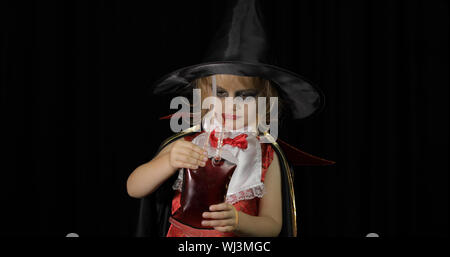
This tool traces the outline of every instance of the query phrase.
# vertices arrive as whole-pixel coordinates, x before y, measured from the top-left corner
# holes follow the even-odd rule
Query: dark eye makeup
[[[250,97],[256,97],[258,94],[256,90],[244,90],[236,92],[236,96],[239,96],[243,98]]]
[[[240,90],[235,93],[235,96],[244,98],[244,99],[248,97],[257,97],[258,93],[257,90],[251,89],[246,89],[244,90]],[[217,87],[217,97],[228,97],[229,95],[228,91],[218,86]]]
[[[217,89],[217,97],[226,97],[228,96],[228,92],[222,89]]]

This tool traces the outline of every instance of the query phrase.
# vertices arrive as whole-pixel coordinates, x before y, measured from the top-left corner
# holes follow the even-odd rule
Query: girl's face
[[[226,131],[233,130],[238,130],[244,127],[256,128],[257,104],[256,100],[259,92],[255,87],[253,80],[249,77],[219,74],[221,75],[216,75],[216,86],[217,90],[216,95],[221,101],[222,110],[216,109],[215,113],[216,117],[221,116]],[[239,101],[235,104],[233,104],[233,99],[237,100],[236,97],[241,97],[243,101]]]

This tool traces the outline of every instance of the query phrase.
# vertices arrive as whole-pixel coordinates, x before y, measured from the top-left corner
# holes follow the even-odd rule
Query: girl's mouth
[[[222,113],[222,118],[225,119],[230,119],[235,120],[241,117],[236,115],[230,114],[228,114]]]

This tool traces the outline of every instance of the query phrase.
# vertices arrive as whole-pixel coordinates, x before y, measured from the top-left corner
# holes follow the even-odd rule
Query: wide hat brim
[[[305,78],[291,71],[272,65],[268,64],[239,61],[218,61],[214,62],[206,62],[182,68],[168,74],[159,79],[152,87],[153,94],[176,94],[190,89],[194,80],[198,78],[205,77],[217,74],[227,74],[241,76],[253,76],[263,78],[271,81],[278,91],[284,106],[287,106],[290,110],[290,118],[295,119],[303,119],[319,113],[325,107],[325,100],[324,95],[320,88],[314,85]]]

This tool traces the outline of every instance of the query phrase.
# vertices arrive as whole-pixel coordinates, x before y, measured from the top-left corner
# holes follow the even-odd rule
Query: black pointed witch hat
[[[198,78],[219,74],[229,74],[243,76],[251,76],[260,77],[271,81],[276,87],[284,103],[290,108],[291,118],[296,119],[302,119],[320,111],[324,106],[324,96],[321,90],[302,76],[272,64],[273,60],[269,54],[269,48],[262,10],[259,0],[226,0],[230,4],[221,27],[217,32],[204,58],[202,63],[182,68],[168,74],[163,77],[154,84],[152,89],[154,94],[172,94],[183,91],[192,86],[191,82]]]

